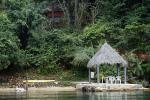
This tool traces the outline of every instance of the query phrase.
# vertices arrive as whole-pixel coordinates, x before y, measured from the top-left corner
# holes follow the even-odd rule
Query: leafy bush
[[[37,72],[40,74],[44,75],[53,74],[57,74],[61,73],[61,71],[62,69],[56,65],[47,65],[49,66],[45,66],[37,68]]]
[[[80,67],[86,66],[91,57],[93,56],[95,52],[94,48],[90,47],[86,47],[84,48],[83,47],[76,49],[76,50],[73,55],[74,55],[72,63],[74,66],[82,66]]]
[[[12,62],[13,64],[13,60],[17,60],[15,61],[19,60],[14,58],[18,55],[15,55],[16,53],[19,49],[19,42],[18,38],[14,35],[13,27],[12,27],[13,25],[9,19],[8,20],[7,14],[6,14],[2,12],[1,14],[0,12],[0,70],[2,70],[8,68],[8,67]]]

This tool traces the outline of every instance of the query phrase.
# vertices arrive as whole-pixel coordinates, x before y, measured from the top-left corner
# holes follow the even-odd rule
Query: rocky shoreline
[[[66,87],[37,87],[39,88],[33,87],[29,87],[27,90],[27,92],[31,92],[35,91],[37,92],[40,91],[38,92],[43,91],[48,91],[46,92],[50,91],[48,92],[55,91],[79,91],[76,87],[68,86]],[[97,89],[94,91],[81,91],[84,92],[124,92],[139,91],[150,92],[150,88],[142,88],[140,89],[119,89],[121,90],[115,89],[108,89],[110,90],[104,89]],[[16,88],[0,88],[0,92],[16,92]]]
[[[69,87],[37,87],[39,88],[33,87],[29,87],[27,91],[29,92],[32,91],[30,92],[35,91],[76,91],[76,88],[71,86],[67,86]],[[15,92],[16,90],[16,88],[0,88],[0,92]]]

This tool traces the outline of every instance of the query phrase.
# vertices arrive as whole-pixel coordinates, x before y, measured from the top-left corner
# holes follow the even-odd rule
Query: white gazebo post
[[[100,83],[99,74],[99,67],[100,66],[96,65],[97,71],[97,83]]]
[[[89,68],[89,83],[91,83],[91,68]]]
[[[127,75],[127,66],[125,64],[124,69],[124,84],[126,84],[126,81],[127,77],[126,79]]]
[[[121,64],[117,63],[117,76],[120,76],[120,65]]]

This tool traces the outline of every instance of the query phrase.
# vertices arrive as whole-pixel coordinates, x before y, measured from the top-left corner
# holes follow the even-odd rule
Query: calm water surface
[[[135,92],[102,92],[90,93],[74,92],[50,92],[40,91],[39,93],[39,91],[24,93],[18,93],[12,92],[6,91],[8,92],[0,92],[0,100],[24,100],[22,99],[27,100],[150,100],[150,92],[137,91]]]

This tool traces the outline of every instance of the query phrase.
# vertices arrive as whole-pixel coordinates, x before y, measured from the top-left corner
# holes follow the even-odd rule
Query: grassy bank
[[[54,80],[57,82],[43,83],[31,83],[27,85],[30,87],[45,87],[47,86],[52,87],[52,86],[56,87],[60,86],[59,87],[69,86],[73,86],[75,85],[70,82],[75,81],[83,81],[88,80],[88,75],[86,70],[82,71],[83,69],[78,68],[76,69],[67,69],[59,70],[59,71],[47,74],[42,74],[38,72],[38,69],[34,69],[22,70],[18,71],[20,70],[13,72],[15,71],[6,70],[8,71],[1,72],[0,77],[0,87],[14,87],[18,86],[21,87],[25,85],[25,83],[23,83],[23,80],[50,80]]]

